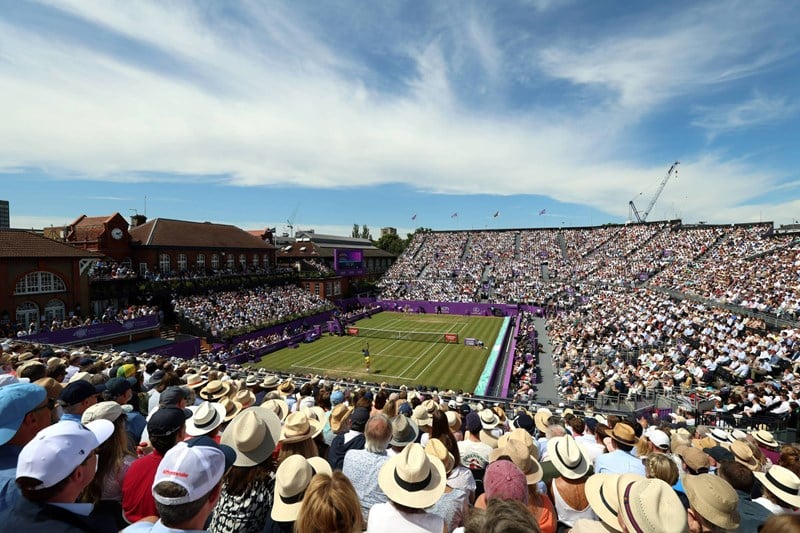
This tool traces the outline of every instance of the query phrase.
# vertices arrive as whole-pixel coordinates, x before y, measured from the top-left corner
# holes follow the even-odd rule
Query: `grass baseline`
[[[457,315],[419,315],[389,312],[383,312],[357,322],[356,327],[400,330],[404,331],[442,329],[442,333],[450,332],[458,333],[461,344],[449,344],[414,340],[324,336],[314,342],[301,344],[298,348],[286,348],[268,355],[253,366],[286,372],[323,374],[330,377],[349,378],[370,381],[386,381],[409,385],[416,384],[466,390],[474,390],[489,354],[488,350],[463,345],[463,340],[468,337],[479,338],[487,346],[493,345],[504,319],[497,317],[468,317]],[[370,348],[372,372],[365,373],[362,350],[368,342]]]

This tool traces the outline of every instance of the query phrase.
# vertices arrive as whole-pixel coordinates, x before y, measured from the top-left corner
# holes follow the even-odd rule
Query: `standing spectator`
[[[303,502],[296,522],[295,533],[316,533],[320,532],[341,533],[358,533],[364,529],[364,524],[358,496],[349,479],[343,473],[336,471],[331,474],[319,473],[313,477],[303,498]]]
[[[235,459],[235,453],[230,447],[218,444],[208,437],[198,437],[185,442],[180,442],[166,453],[152,482],[152,495],[155,501],[160,519],[154,524],[147,521],[138,522],[125,529],[125,533],[170,532],[195,532],[203,529],[219,498],[222,478]]]
[[[112,435],[114,428],[112,423],[106,420],[97,420],[85,426],[69,422],[61,422],[42,430],[21,451],[18,459],[16,481],[23,497],[6,513],[3,522],[4,530],[22,533],[27,532],[56,531],[75,532],[82,531],[94,533],[115,532],[117,528],[114,523],[91,517],[92,504],[76,504],[79,495],[94,478],[98,459],[95,450]]]
[[[152,491],[153,482],[159,465],[165,454],[179,442],[183,441],[185,437],[185,421],[193,414],[187,409],[181,409],[174,407],[165,407],[159,409],[153,414],[148,422],[147,428],[153,451],[147,455],[136,460],[129,469],[122,486],[122,505],[125,518],[130,522],[135,522],[149,516],[159,516]]]
[[[16,383],[0,387],[0,512],[5,511],[21,498],[21,494],[15,482],[18,457],[24,445],[31,441],[38,432],[50,425],[53,402],[48,401],[45,389],[37,385],[25,383]]]
[[[208,530],[213,533],[236,531],[242,533],[258,533],[263,531],[273,506],[276,465],[273,455],[280,433],[280,421],[272,410],[262,407],[252,407],[242,412],[233,419],[223,436],[222,443],[233,448],[237,455],[232,467],[224,477],[220,499],[216,506]]]
[[[388,458],[387,447],[392,437],[392,427],[387,417],[381,413],[370,417],[365,428],[365,447],[361,450],[349,450],[345,456],[342,471],[351,481],[358,495],[365,522],[372,506],[386,501],[386,496],[378,485],[378,474]]]

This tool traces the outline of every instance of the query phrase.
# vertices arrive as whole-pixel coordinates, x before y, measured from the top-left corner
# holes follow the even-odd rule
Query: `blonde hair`
[[[667,455],[659,453],[650,453],[645,456],[643,460],[648,478],[652,478],[661,479],[671,486],[677,482],[679,475],[678,468],[675,462]]]
[[[363,518],[359,498],[350,480],[341,471],[335,471],[330,475],[321,473],[314,476],[305,492],[295,525],[295,533],[314,533],[322,531],[334,533],[360,533],[364,528]]]

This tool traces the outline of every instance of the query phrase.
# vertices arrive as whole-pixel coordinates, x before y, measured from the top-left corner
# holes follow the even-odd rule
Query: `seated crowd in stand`
[[[107,307],[101,315],[91,315],[83,318],[74,315],[61,320],[56,319],[48,320],[43,318],[40,323],[32,322],[28,324],[18,323],[12,323],[0,324],[0,337],[23,337],[43,333],[112,322],[122,322],[144,316],[161,313],[158,306],[132,305],[118,310],[112,306]]]
[[[214,336],[222,336],[233,330],[253,330],[296,317],[317,313],[332,308],[331,304],[324,299],[294,285],[272,287],[268,286],[236,291],[228,291],[195,296],[175,297],[172,303],[176,314]]]
[[[486,404],[456,391],[427,391],[343,383],[315,376],[280,378],[260,369],[124,354],[42,349],[12,340],[0,346],[0,518],[8,531],[156,531],[379,532],[610,531],[682,532],[721,531],[795,531],[800,525],[800,448],[780,444],[768,430],[745,432],[665,421],[649,414],[630,420],[592,410],[514,408]],[[537,350],[529,326],[520,337],[523,352]]]

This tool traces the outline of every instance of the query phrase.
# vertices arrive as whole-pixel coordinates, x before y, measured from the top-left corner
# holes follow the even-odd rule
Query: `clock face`
[[[113,238],[117,240],[121,239],[123,236],[123,231],[119,228],[114,228],[111,232],[112,239]]]

